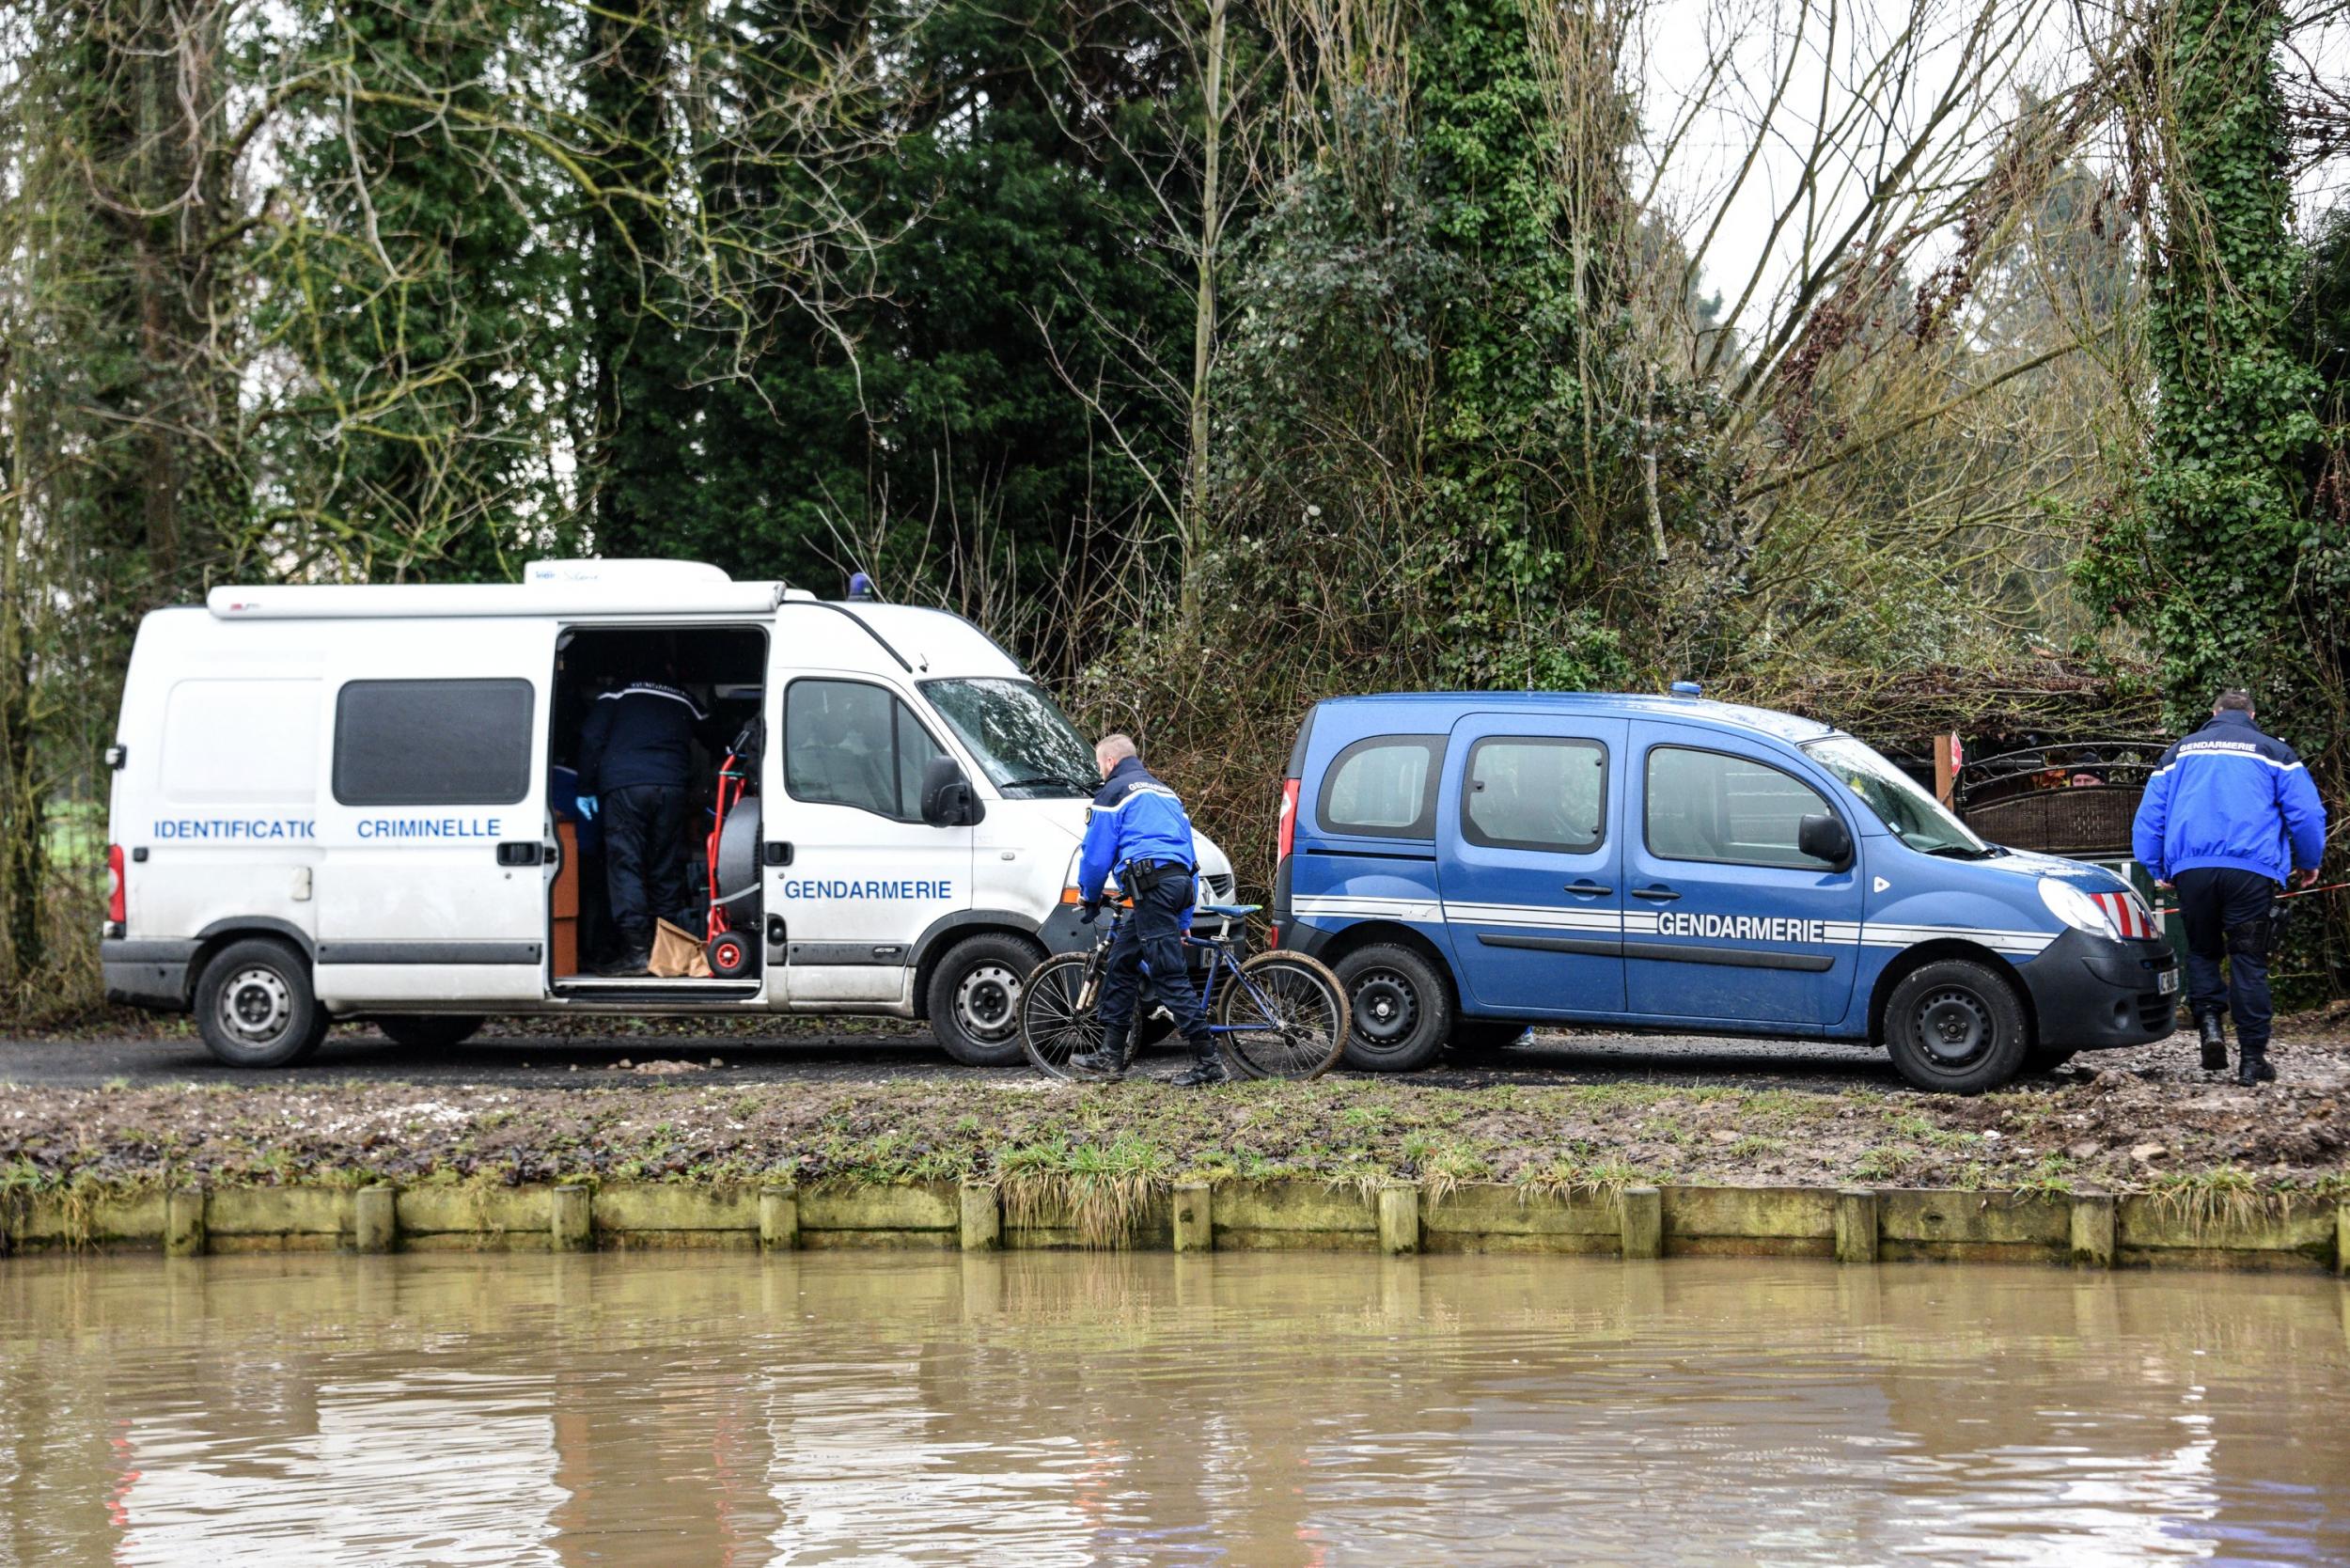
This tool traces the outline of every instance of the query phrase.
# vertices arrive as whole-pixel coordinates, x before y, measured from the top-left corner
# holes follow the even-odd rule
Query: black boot
[[[1207,1087],[1229,1082],[1230,1076],[1212,1038],[1191,1042],[1195,1058],[1192,1067],[1169,1080],[1174,1087]]]
[[[2202,1070],[2209,1072],[2224,1072],[2228,1065],[2224,1030],[2221,1016],[2216,1011],[2202,1013],[2197,1021],[2200,1033]]]
[[[1099,1046],[1092,1050],[1073,1055],[1067,1064],[1073,1074],[1079,1077],[1102,1081],[1115,1081],[1123,1077],[1127,1066],[1122,1054],[1104,1046]]]
[[[2276,1081],[2277,1074],[2266,1058],[2265,1046],[2245,1046],[2240,1047],[2236,1079],[2241,1087],[2253,1088],[2260,1084]]]

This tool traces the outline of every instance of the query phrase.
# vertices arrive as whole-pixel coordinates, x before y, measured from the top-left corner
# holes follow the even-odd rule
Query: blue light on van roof
[[[1684,680],[1672,682],[1668,687],[1673,695],[1695,698],[1701,695],[1702,688],[1700,682]]]

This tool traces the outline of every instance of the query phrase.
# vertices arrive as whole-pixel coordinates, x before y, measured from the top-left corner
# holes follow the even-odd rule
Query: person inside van
[[[662,681],[640,681],[605,693],[591,703],[581,731],[577,767],[578,806],[582,815],[601,825],[610,917],[619,935],[622,953],[600,971],[610,978],[648,975],[657,920],[667,918],[699,939],[706,927],[705,900],[693,890],[686,831],[697,818],[693,792],[695,741],[713,745],[711,714],[675,681],[674,666],[665,661]]]

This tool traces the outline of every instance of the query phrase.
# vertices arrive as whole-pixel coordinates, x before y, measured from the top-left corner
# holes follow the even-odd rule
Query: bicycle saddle
[[[1198,906],[1198,913],[1223,917],[1241,917],[1260,911],[1262,906],[1256,904],[1233,904],[1205,903]]]

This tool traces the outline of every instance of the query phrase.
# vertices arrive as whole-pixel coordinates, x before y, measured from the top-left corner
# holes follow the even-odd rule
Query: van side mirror
[[[950,756],[935,756],[925,764],[921,784],[920,808],[922,821],[929,825],[943,827],[973,825],[981,820],[984,810],[963,769]]]
[[[1836,870],[1845,870],[1851,863],[1854,846],[1850,833],[1841,819],[1832,812],[1804,815],[1799,823],[1797,847],[1805,856],[1826,863]]]

